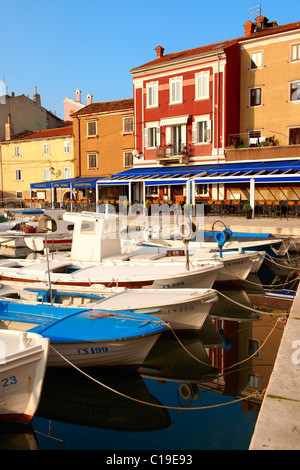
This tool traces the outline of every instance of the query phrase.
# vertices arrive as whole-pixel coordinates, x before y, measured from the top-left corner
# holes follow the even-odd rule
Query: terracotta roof
[[[10,141],[6,141],[4,142],[8,143],[13,140],[23,140],[38,139],[54,137],[61,137],[74,134],[73,133],[73,126],[68,126],[64,127],[61,127],[57,128],[40,130],[34,131],[29,131],[27,130],[22,133],[19,134],[14,136],[13,137]]]
[[[88,105],[76,112],[71,115],[73,116],[102,113],[109,112],[127,110],[133,108],[134,103],[133,99],[124,99],[122,100],[102,102],[95,102]]]
[[[268,27],[268,28],[262,31],[254,33],[249,36],[245,36],[220,42],[191,49],[179,52],[171,53],[155,59],[151,61],[132,69],[130,72],[132,73],[146,67],[169,63],[172,61],[183,59],[219,50],[220,51],[225,50],[229,47],[237,43],[258,38],[290,31],[300,29],[300,21],[295,23],[290,23],[285,25]]]

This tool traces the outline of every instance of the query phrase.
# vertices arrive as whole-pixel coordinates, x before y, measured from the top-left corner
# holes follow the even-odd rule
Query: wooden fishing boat
[[[35,333],[10,330],[0,329],[0,420],[24,423],[30,423],[36,412],[39,402],[43,385],[49,349],[49,340]]]
[[[83,308],[68,307],[61,305],[49,305],[26,303],[13,299],[0,299],[0,328],[4,328],[37,333],[44,337],[49,339],[51,346],[48,358],[48,366],[61,367],[71,367],[71,364],[81,367],[106,366],[127,366],[136,367],[142,363],[161,333],[167,329],[167,325],[159,319],[149,315],[135,314],[129,311],[88,310]]]
[[[218,301],[218,297],[214,289],[141,289],[107,288],[101,285],[81,288],[79,293],[77,288],[54,289],[42,283],[30,284],[8,282],[0,286],[0,300],[14,299],[25,304],[63,305],[69,307],[80,307],[84,309],[99,309],[113,311],[127,310],[136,313],[151,314],[169,324],[173,330],[197,330],[201,329],[206,318],[209,314],[214,303]]]

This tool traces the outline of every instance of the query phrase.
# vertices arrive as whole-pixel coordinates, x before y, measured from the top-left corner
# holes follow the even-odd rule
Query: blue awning
[[[97,180],[100,178],[98,177],[76,177],[74,178],[64,179],[46,182],[36,183],[30,184],[31,190],[36,189],[40,189],[61,188],[68,188],[72,187],[81,188],[95,188]]]
[[[246,183],[253,179],[257,183],[279,183],[300,182],[300,160],[284,160],[264,161],[241,163],[225,163],[206,170],[204,174],[200,174],[193,178],[196,183],[217,183],[232,182]]]

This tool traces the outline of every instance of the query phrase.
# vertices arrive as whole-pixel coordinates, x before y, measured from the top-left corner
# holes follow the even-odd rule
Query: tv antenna
[[[256,17],[261,15],[261,4],[259,4],[255,6],[249,9],[248,8],[249,14],[249,18],[254,16]]]

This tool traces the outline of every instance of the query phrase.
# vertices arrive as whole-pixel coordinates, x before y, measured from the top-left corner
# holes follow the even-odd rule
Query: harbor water
[[[287,316],[292,304],[292,291],[296,291],[298,280],[297,260],[289,256],[270,264],[264,263],[258,274],[249,276],[242,286],[217,286],[219,301],[214,304],[211,313],[212,322],[207,322],[199,332],[180,333],[169,331],[162,335],[138,370],[104,369],[47,369],[39,408],[31,424],[25,427],[0,425],[0,449],[75,450],[100,450],[104,451],[123,450],[176,451],[211,450],[248,450],[265,389],[271,374]]]

